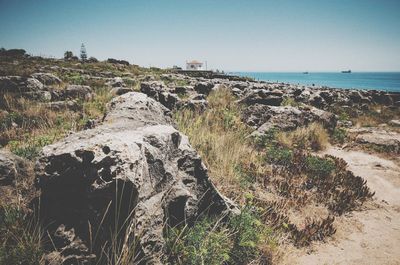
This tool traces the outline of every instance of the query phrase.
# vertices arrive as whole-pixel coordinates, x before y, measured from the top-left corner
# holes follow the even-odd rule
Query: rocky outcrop
[[[5,202],[9,205],[16,204],[20,206],[26,206],[23,204],[30,201],[34,196],[35,192],[32,188],[34,178],[33,173],[32,165],[20,157],[13,154],[3,149],[0,149],[0,201]]]
[[[114,95],[122,95],[126,93],[134,91],[130,88],[124,87],[113,87],[110,92]]]
[[[15,183],[18,179],[25,178],[28,174],[28,166],[26,162],[21,158],[7,151],[0,150],[0,185],[4,186],[7,185],[15,185]]]
[[[41,82],[34,78],[29,78],[18,76],[4,76],[0,78],[0,93],[10,93],[18,96],[22,96],[28,98],[35,99],[50,100],[51,98],[50,92],[46,91],[45,87]]]
[[[370,127],[368,128],[359,128],[349,129],[349,133],[355,135],[355,143],[370,145],[379,149],[383,151],[389,152],[400,153],[400,134],[394,131],[388,131],[381,128]]]
[[[280,105],[283,100],[283,92],[279,90],[272,90],[272,91],[264,89],[253,89],[255,90],[250,90],[240,101],[240,103],[243,103],[247,105],[260,104],[274,106],[280,106]]]
[[[0,77],[0,91],[3,92],[21,92],[19,93],[38,91],[42,90],[44,86],[41,82],[34,78],[29,78],[18,76],[2,76],[4,77]]]
[[[389,124],[396,127],[400,127],[400,120],[391,120],[390,119]]]
[[[65,101],[56,101],[47,103],[46,106],[51,109],[57,111],[65,110],[78,111],[82,108],[81,107],[76,101],[72,100],[69,100]]]
[[[177,104],[180,100],[178,96],[169,88],[165,86],[163,82],[157,81],[154,81],[150,82],[142,82],[141,85],[141,92],[149,96],[159,102],[166,107],[171,110],[174,109]]]
[[[74,99],[78,98],[87,100],[91,98],[92,96],[92,89],[89,87],[91,86],[77,85],[68,85],[62,93],[62,98],[67,99]]]
[[[283,130],[292,130],[298,127],[304,126],[313,122],[321,122],[328,130],[332,130],[335,128],[337,120],[335,115],[326,111],[311,107],[303,107],[301,108],[289,106],[271,106],[259,104],[255,104],[243,110],[242,118],[244,122],[256,129],[256,131],[252,134],[262,134],[273,128],[277,128]]]
[[[202,94],[208,95],[210,93],[214,86],[214,84],[210,82],[197,82],[194,87],[194,89],[197,93]]]
[[[126,86],[124,80],[120,77],[116,77],[114,78],[113,78],[106,83],[108,85],[112,87],[124,87]]]
[[[52,242],[57,250],[51,252],[44,257],[44,261],[46,265],[74,264],[78,264],[87,265],[94,263],[96,256],[93,254],[91,254],[88,248],[82,240],[77,236],[76,236],[74,228],[67,230],[66,229],[65,225],[60,225],[54,233],[52,238]]]
[[[60,79],[56,76],[50,73],[36,73],[31,75],[33,76],[31,77],[35,78],[41,82],[42,84],[47,85],[58,85],[62,83],[61,79]]]
[[[122,242],[138,242],[138,253],[149,263],[161,263],[163,259],[164,247],[163,230],[166,224],[173,226],[180,223],[190,223],[202,213],[219,214],[230,209],[231,205],[220,195],[209,180],[207,171],[200,158],[188,142],[188,138],[175,129],[169,115],[169,110],[144,94],[132,92],[115,98],[110,102],[107,114],[101,126],[73,134],[59,142],[44,148],[36,168],[38,186],[41,192],[41,214],[52,235],[60,230],[74,229],[74,238],[79,237],[86,245],[92,241],[92,249],[99,251],[103,247],[108,248],[113,236],[112,231],[119,229],[124,232],[117,238]],[[71,245],[70,240],[56,247],[62,259],[67,258],[62,250]],[[84,247],[82,253],[73,253],[80,257],[88,254]],[[115,222],[116,214],[119,221]]]

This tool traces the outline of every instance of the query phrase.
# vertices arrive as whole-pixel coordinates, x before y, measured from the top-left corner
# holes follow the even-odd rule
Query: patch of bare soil
[[[331,147],[323,153],[342,158],[348,163],[349,168],[354,174],[362,177],[367,180],[367,184],[375,193],[374,200],[365,204],[361,209],[337,218],[335,226],[337,233],[330,239],[326,243],[314,243],[310,249],[288,249],[281,262],[284,264],[372,264],[400,264],[400,168],[399,163],[371,154],[359,151],[339,149],[338,147]]]

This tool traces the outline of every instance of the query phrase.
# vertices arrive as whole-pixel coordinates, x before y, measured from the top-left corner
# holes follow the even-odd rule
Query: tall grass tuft
[[[247,138],[250,131],[240,120],[240,109],[231,93],[228,89],[220,89],[211,93],[208,97],[209,107],[206,111],[202,113],[190,110],[180,110],[175,113],[174,117],[181,131],[189,137],[191,143],[200,154],[204,162],[209,169],[212,180],[217,186],[222,191],[231,198],[239,200],[243,200],[243,189],[248,185],[243,185],[243,181],[247,182],[247,176],[243,174],[244,169],[252,168],[253,174],[265,170],[261,167],[260,156],[252,146]]]
[[[20,208],[14,205],[0,205],[0,264],[38,265],[42,264],[42,258],[44,253],[43,246],[43,230],[37,218],[30,216]]]
[[[278,134],[278,141],[283,145],[289,148],[308,149],[312,149],[310,150],[317,151],[324,150],[327,146],[329,142],[329,135],[322,125],[318,123],[312,123],[305,127],[302,127],[290,132],[282,132]]]

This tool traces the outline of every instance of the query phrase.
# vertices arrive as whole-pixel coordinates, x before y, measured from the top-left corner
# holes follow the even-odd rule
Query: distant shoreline
[[[310,72],[307,74],[300,72],[229,72],[229,74],[245,77],[250,77],[258,81],[263,81],[277,83],[321,87],[343,89],[372,90],[377,90],[395,92],[400,92],[400,72],[353,72],[350,74],[346,74],[338,72]]]

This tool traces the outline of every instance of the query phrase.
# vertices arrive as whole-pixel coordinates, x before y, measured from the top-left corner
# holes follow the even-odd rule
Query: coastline
[[[276,83],[282,83],[288,85],[296,85],[313,87],[324,88],[350,89],[363,90],[375,90],[393,92],[400,92],[400,72],[353,72],[348,74],[337,72],[310,72],[306,74],[299,72],[236,72],[229,72],[229,74],[244,77],[249,77],[261,82]]]

